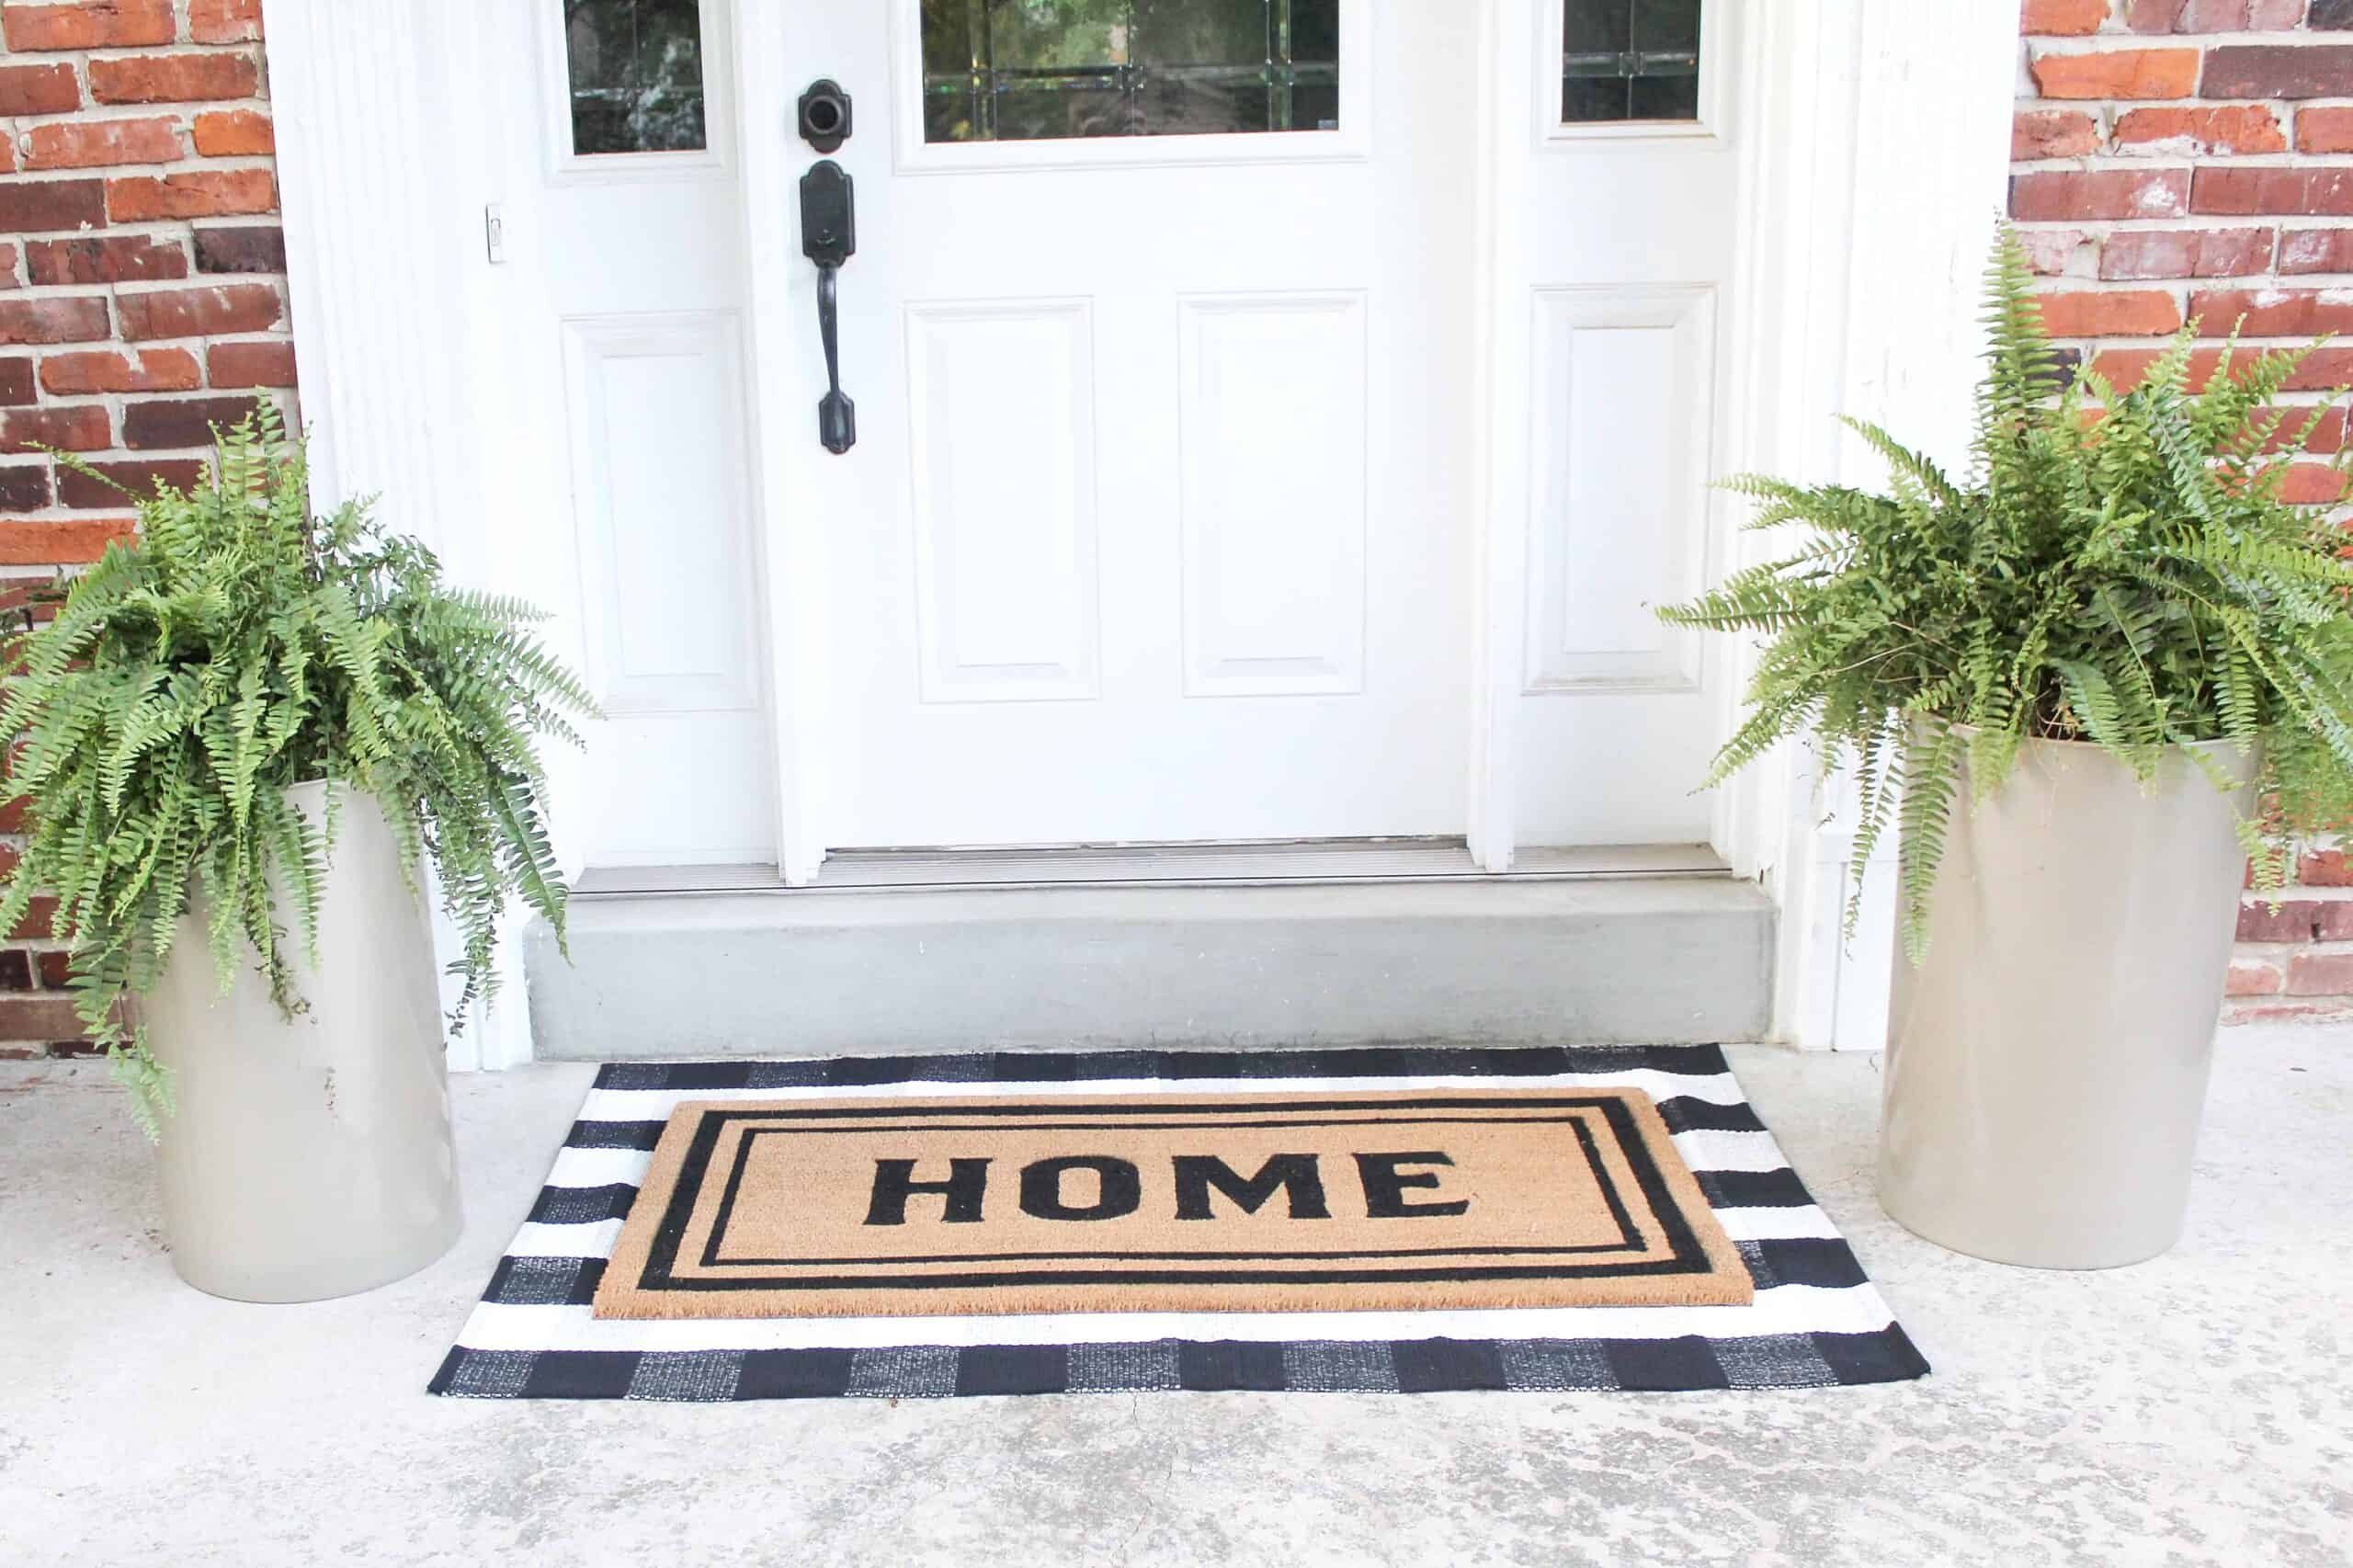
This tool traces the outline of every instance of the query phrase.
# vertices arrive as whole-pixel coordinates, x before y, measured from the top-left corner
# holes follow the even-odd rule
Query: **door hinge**
[[[504,264],[506,260],[506,234],[502,203],[493,202],[484,206],[484,230],[487,261],[493,265]]]

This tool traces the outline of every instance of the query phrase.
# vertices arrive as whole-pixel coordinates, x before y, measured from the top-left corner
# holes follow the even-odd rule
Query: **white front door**
[[[542,390],[545,473],[565,502],[543,592],[564,614],[606,713],[559,804],[575,865],[786,865],[805,878],[830,848],[1461,835],[1496,869],[1522,846],[1687,844],[1709,838],[1709,802],[1692,794],[1725,706],[1698,641],[1662,632],[1649,607],[1690,591],[1708,571],[1721,330],[1734,205],[1726,6],[1656,0],[513,0],[485,24],[537,69],[536,119],[517,140],[510,244],[540,287],[515,346]],[[858,439],[839,455],[821,447],[817,267],[803,253],[793,187],[822,155],[801,137],[792,98],[820,78],[848,91],[851,134],[831,155],[855,184],[855,253],[838,272],[839,367]]]
[[[810,313],[796,368],[807,402],[766,415],[803,448],[785,504],[824,522],[831,668],[821,809],[828,847],[1460,835],[1466,814],[1473,348],[1475,32],[1453,6],[1347,0],[790,0],[750,11],[777,30],[788,81],[835,80],[853,98],[852,136],[834,155],[855,181],[857,253],[839,273],[841,375],[857,412],[858,445],[838,458],[819,452],[815,267],[801,255],[757,256],[756,267],[790,269],[794,309]]]

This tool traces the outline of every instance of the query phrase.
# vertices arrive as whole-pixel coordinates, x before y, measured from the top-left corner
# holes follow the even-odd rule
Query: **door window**
[[[574,154],[583,156],[703,150],[708,146],[699,0],[563,0],[570,125]]]
[[[1338,0],[921,0],[925,140],[934,143],[1330,131],[1339,128]]]
[[[1619,121],[1690,121],[1699,119],[1702,0],[1565,0],[1563,50],[1562,120],[1569,124]]]

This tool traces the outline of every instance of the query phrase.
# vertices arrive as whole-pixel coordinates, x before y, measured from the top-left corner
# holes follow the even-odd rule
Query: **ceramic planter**
[[[2134,1263],[2166,1250],[2179,1236],[2245,862],[2234,821],[2252,806],[2252,782],[2225,794],[2180,750],[2169,755],[2151,786],[2088,743],[2026,742],[2006,786],[1972,813],[1958,802],[1932,898],[1927,957],[1917,969],[1897,952],[1884,1085],[1879,1190],[1886,1211],[1916,1233],[1958,1251],[2006,1263],[2056,1268],[2096,1268]],[[2251,781],[2257,760],[2220,743],[2202,747],[2236,779]]]
[[[335,842],[320,918],[320,964],[310,966],[296,935],[286,944],[307,1009],[290,1021],[279,1014],[255,966],[244,968],[224,997],[205,941],[200,906],[184,917],[165,974],[140,1004],[153,1050],[173,1074],[176,1110],[164,1123],[159,1152],[165,1223],[175,1266],[188,1282],[215,1295],[256,1301],[302,1301],[358,1292],[400,1278],[438,1257],[458,1236],[460,1217],[435,966],[425,907],[403,881],[392,833],[372,797],[341,789]],[[298,811],[317,821],[328,785],[312,782],[287,792]]]

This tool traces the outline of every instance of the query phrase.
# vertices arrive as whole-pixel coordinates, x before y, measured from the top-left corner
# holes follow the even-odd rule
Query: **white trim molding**
[[[748,422],[761,577],[769,585],[766,615],[779,873],[789,885],[813,883],[825,857],[824,750],[831,717],[831,615],[825,517],[790,505],[795,481],[812,461],[828,461],[807,438],[809,405],[794,390],[790,370],[796,354],[808,351],[807,301],[796,291],[793,268],[747,265],[745,289],[750,360]],[[793,140],[793,106],[801,85],[792,80],[787,28],[779,10],[757,0],[733,0],[730,25],[734,53],[736,101],[747,107],[737,133],[745,257],[799,256],[794,191],[808,158]]]
[[[463,8],[434,6],[324,6],[314,0],[265,0],[265,15],[298,370],[311,443],[313,505],[321,509],[373,494],[388,525],[426,540],[456,581],[478,585],[518,581],[515,563],[498,560],[496,468],[482,433],[499,428],[496,309],[484,275],[483,204],[495,194],[488,149],[503,144],[495,84],[453,76],[481,54],[454,36],[475,28]],[[501,1067],[530,1059],[531,1037],[518,940],[501,945],[499,1004],[449,1042],[451,1067]],[[463,950],[455,932],[436,914],[435,949],[443,965]]]
[[[1498,874],[1510,870],[1516,849],[1514,785],[1518,758],[1515,721],[1526,639],[1525,535],[1518,524],[1529,501],[1525,456],[1528,368],[1531,347],[1515,314],[1525,293],[1524,261],[1530,181],[1527,160],[1518,154],[1529,131],[1529,78],[1521,50],[1531,8],[1522,0],[1480,0],[1474,243],[1478,250],[1472,281],[1477,362],[1473,440],[1475,536],[1472,606],[1473,690],[1466,790],[1468,849],[1483,870]]]
[[[2002,6],[1896,6],[1826,0],[1817,5],[1756,6],[1749,15],[1745,79],[1773,87],[1737,97],[1743,155],[1740,242],[1729,348],[1733,383],[1730,467],[1812,481],[1879,482],[1877,460],[1834,422],[1841,413],[1876,419],[1959,468],[1964,464],[1978,339],[1979,279],[2004,203],[2018,37],[2015,10]],[[1762,877],[1781,907],[1775,1006],[1777,1037],[1803,1046],[1873,1050],[1883,1044],[1893,935],[1884,858],[1859,868],[1840,811],[1843,779],[1823,780],[1806,750],[1797,746],[1727,787],[1717,807],[1718,842],[1741,874]],[[1755,658],[1745,647],[1725,692],[1727,733]],[[1733,533],[1727,569],[1759,560],[1770,541]],[[1842,940],[1843,910],[1859,881],[1869,892],[1856,937]]]

